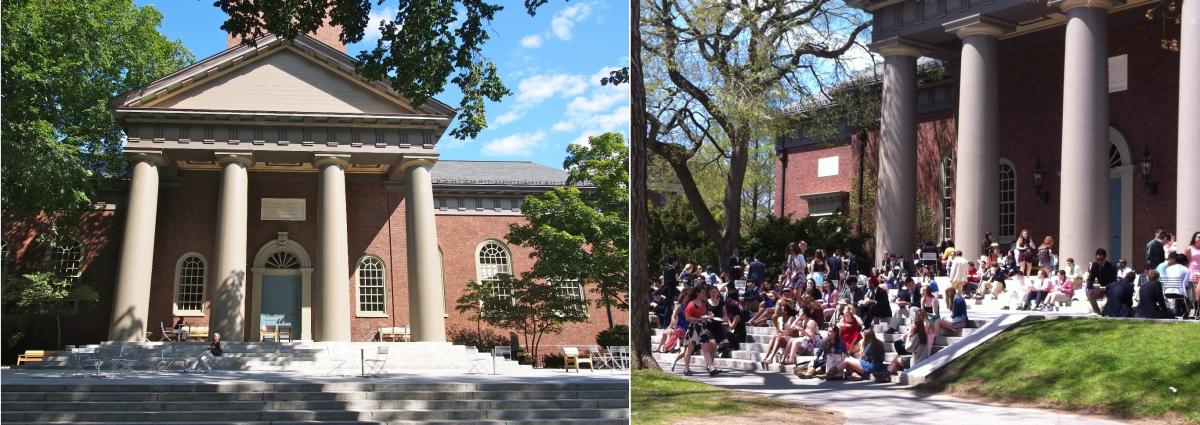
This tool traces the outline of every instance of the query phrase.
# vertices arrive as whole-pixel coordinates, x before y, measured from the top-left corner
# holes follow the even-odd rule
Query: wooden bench
[[[400,327],[381,327],[379,330],[379,338],[382,343],[388,341],[393,342],[409,342],[411,337],[411,332],[409,326],[402,326]]]
[[[58,354],[58,351],[48,350],[27,350],[17,358],[17,365],[34,362],[40,362],[47,357],[52,357]]]
[[[188,339],[196,339],[200,341],[207,341],[209,338],[209,326],[189,326],[187,329]]]

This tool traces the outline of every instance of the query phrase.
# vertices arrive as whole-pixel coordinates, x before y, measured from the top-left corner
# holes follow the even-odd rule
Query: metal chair
[[[389,352],[389,347],[385,345],[378,347],[376,358],[365,359],[364,363],[370,370],[369,376],[387,376],[386,368]]]
[[[347,362],[347,358],[338,350],[334,348],[330,345],[326,345],[325,348],[330,361],[334,366],[325,376],[330,376],[336,373],[340,376],[344,376],[345,369],[342,368]]]
[[[611,347],[608,347],[610,355],[612,356],[614,363],[619,370],[628,370],[630,367],[631,359],[629,346],[615,346]]]
[[[113,359],[113,375],[124,376],[123,373],[132,373],[136,375],[137,371],[134,369],[142,354],[142,349],[137,346],[129,344],[121,344],[119,356]]]
[[[180,370],[183,370],[186,366],[186,357],[181,354],[175,347],[169,344],[164,344],[162,349],[160,352],[158,361],[156,365],[156,369],[170,371],[173,364],[178,363],[180,364]]]
[[[159,342],[170,341],[176,341],[177,339],[176,331],[172,328],[167,328],[164,322],[160,322],[160,327],[161,333],[160,337]]]
[[[589,347],[589,353],[594,361],[600,362],[597,366],[601,368],[614,368],[618,367],[612,355],[612,350],[606,351],[602,350],[598,345],[593,345]]]

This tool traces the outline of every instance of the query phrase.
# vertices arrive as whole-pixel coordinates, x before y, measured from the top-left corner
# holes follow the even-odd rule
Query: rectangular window
[[[586,301],[582,286],[578,281],[572,280],[564,280],[566,281],[555,282],[558,292],[561,296]],[[587,307],[585,305],[580,307],[580,313],[586,315],[587,313]]]

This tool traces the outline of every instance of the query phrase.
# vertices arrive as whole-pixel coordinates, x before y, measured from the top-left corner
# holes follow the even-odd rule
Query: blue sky
[[[474,140],[459,141],[445,134],[438,143],[442,159],[491,160],[530,160],[560,169],[568,143],[586,143],[587,136],[617,130],[627,135],[630,116],[628,86],[600,86],[599,79],[609,71],[628,64],[628,2],[602,0],[580,1],[553,0],[539,9],[535,17],[528,16],[520,2],[504,0],[506,8],[497,15],[490,28],[492,38],[484,47],[486,55],[496,62],[503,80],[514,94],[488,106],[489,127]],[[225,49],[225,33],[219,28],[226,16],[208,0],[134,0],[139,6],[153,5],[165,15],[160,31],[170,38],[181,40],[199,60]],[[388,0],[381,6],[374,6],[367,40],[348,46],[348,53],[353,57],[360,51],[374,46],[377,23],[382,16],[394,17],[397,1]],[[448,84],[445,92],[434,97],[456,108],[462,96],[453,84]]]

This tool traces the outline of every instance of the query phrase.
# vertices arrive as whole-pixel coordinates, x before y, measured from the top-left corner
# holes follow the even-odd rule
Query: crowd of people
[[[1196,287],[1200,286],[1200,231],[1193,234],[1187,245],[1177,246],[1171,233],[1158,229],[1147,247],[1144,270],[1133,270],[1124,258],[1114,264],[1102,247],[1084,268],[1071,257],[1060,263],[1050,235],[1035,241],[1025,229],[1005,248],[988,233],[982,243],[984,255],[968,260],[948,237],[938,245],[928,242],[914,252],[911,261],[902,254],[888,253],[873,268],[850,250],[810,250],[804,241],[788,244],[781,273],[770,277],[758,254],[741,260],[735,253],[724,267],[684,264],[671,257],[648,294],[652,311],[666,335],[659,342],[658,351],[679,353],[671,367],[682,364],[685,375],[693,374],[690,358],[699,349],[708,375],[720,374],[714,359],[728,356],[747,339],[747,326],[770,326],[775,332],[760,360],[764,370],[774,363],[797,366],[794,372],[803,378],[883,380],[928,358],[938,335],[957,335],[970,323],[966,299],[991,297],[1004,303],[1003,309],[1043,310],[1085,299],[1094,314],[1112,317],[1166,318],[1200,318]],[[899,355],[885,363],[885,341],[890,341]],[[895,336],[881,339],[876,330]],[[802,355],[813,359],[796,364]],[[948,284],[938,287],[938,277]],[[906,318],[910,326],[899,326]]]

